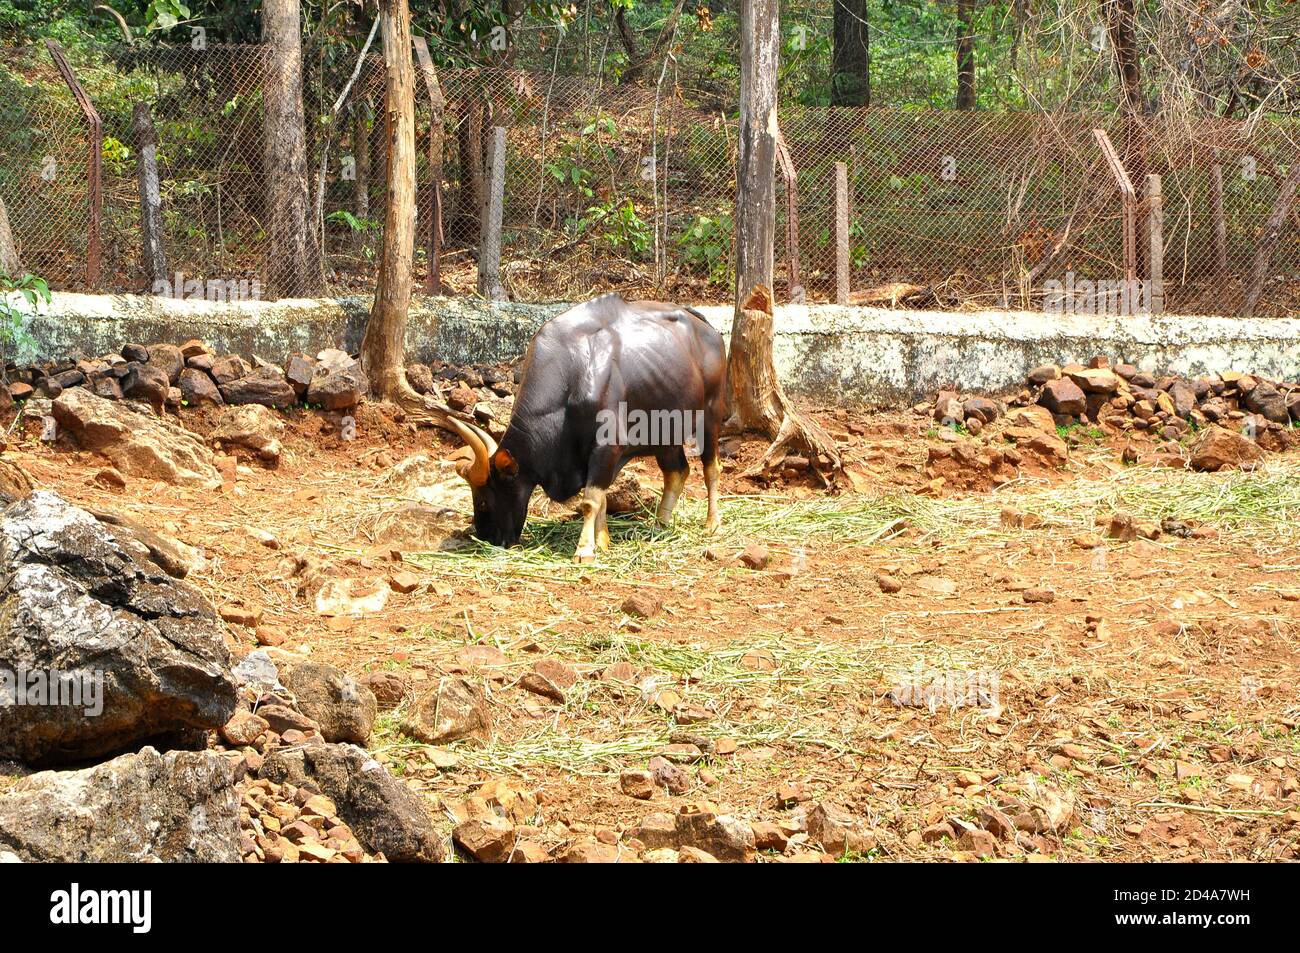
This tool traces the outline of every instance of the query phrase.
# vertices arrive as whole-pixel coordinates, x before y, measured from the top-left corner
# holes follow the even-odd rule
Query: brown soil
[[[972,859],[980,843],[934,825],[977,818],[986,806],[1038,806],[1062,823],[997,840],[999,857],[1124,860],[1296,858],[1300,839],[1300,708],[1296,696],[1300,591],[1291,536],[1220,529],[1195,538],[1094,542],[1068,517],[1010,529],[995,523],[1000,505],[1019,506],[1025,491],[1113,478],[1120,469],[1116,444],[1083,440],[1063,473],[1027,460],[1015,482],[999,490],[952,493],[931,483],[926,452],[943,443],[930,422],[913,414],[816,416],[846,446],[851,479],[832,492],[804,473],[763,488],[740,476],[764,446],[746,441],[724,467],[724,522],[735,495],[775,494],[793,510],[814,499],[838,506],[858,493],[940,494],[945,505],[988,501],[988,530],[963,541],[919,522],[902,522],[873,541],[848,533],[802,535],[775,522],[762,535],[772,563],[756,572],[729,559],[753,539],[733,528],[712,542],[700,535],[701,506],[687,503],[673,532],[656,534],[643,517],[614,524],[614,545],[598,567],[571,567],[550,536],[512,554],[401,554],[422,585],[373,616],[323,618],[299,592],[296,557],[317,559],[327,573],[373,581],[395,571],[394,547],[374,538],[380,516],[406,504],[381,485],[383,473],[410,452],[444,454],[453,448],[440,434],[414,429],[381,407],[365,406],[357,416],[357,440],[342,441],[337,417],[303,412],[292,418],[278,470],[245,462],[235,483],[213,494],[134,479],[118,492],[93,481],[105,462],[91,453],[40,444],[35,424],[12,435],[6,457],[73,501],[125,513],[207,551],[208,566],[192,580],[218,605],[238,601],[263,611],[263,625],[285,636],[284,645],[358,674],[390,668],[420,685],[458,667],[457,654],[469,643],[496,645],[509,662],[487,674],[496,724],[494,743],[432,751],[399,733],[400,715],[383,715],[370,747],[428,797],[440,820],[488,780],[503,778],[539,793],[541,838],[555,848],[589,833],[624,834],[647,814],[705,800],[746,820],[790,824],[816,801],[832,801],[871,821],[878,859]],[[620,770],[644,767],[676,731],[735,743],[736,750],[686,767],[694,787],[684,796],[635,801],[619,791]],[[515,684],[535,660],[560,657],[587,675],[559,706]],[[666,691],[710,712],[706,721],[680,726],[662,707]],[[632,663],[640,688],[614,685],[595,676],[619,659]],[[636,591],[663,605],[645,621],[628,617],[620,607]],[[228,641],[238,653],[257,647],[252,629],[231,627]],[[1169,471],[1140,465],[1123,472],[1136,486]],[[1053,601],[1027,602],[1026,588],[1052,590]],[[274,534],[277,550],[248,534],[249,526]],[[783,785],[797,785],[794,805],[777,801]],[[915,681],[911,707],[890,700]],[[704,490],[694,471],[687,492],[697,502]],[[468,522],[464,514],[445,520],[448,535]],[[205,418],[186,411],[185,424],[203,431]],[[980,705],[977,692],[992,690],[998,705]],[[796,836],[788,855],[813,851]]]

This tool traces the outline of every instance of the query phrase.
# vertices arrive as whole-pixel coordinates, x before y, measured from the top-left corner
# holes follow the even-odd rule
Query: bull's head
[[[519,466],[507,450],[499,448],[495,440],[484,430],[451,417],[449,422],[465,442],[468,451],[457,464],[457,471],[471,486],[474,513],[474,535],[483,541],[499,546],[507,547],[519,543],[533,486],[519,476]]]

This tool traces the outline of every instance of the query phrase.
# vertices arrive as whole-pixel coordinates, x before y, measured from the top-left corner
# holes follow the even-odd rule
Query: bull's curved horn
[[[484,429],[473,423],[466,423],[466,426],[472,430],[479,438],[483,443],[487,451],[489,459],[496,453],[499,448],[496,440]]]
[[[474,426],[463,422],[455,418],[449,417],[448,422],[471,450],[474,455],[473,461],[464,461],[457,466],[458,473],[474,487],[483,486],[487,481],[490,469],[490,461],[497,448],[496,442],[485,432]]]

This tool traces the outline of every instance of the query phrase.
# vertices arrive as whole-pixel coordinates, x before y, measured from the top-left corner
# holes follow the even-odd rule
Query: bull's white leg
[[[721,519],[718,506],[718,479],[720,471],[720,462],[716,458],[704,464],[704,472],[708,501],[708,506],[706,524],[706,532],[710,534],[716,533],[721,528]]]
[[[607,524],[607,495],[602,493],[600,509],[598,516],[595,534],[596,546],[598,550],[603,551],[608,550],[610,543],[610,536]]]
[[[664,472],[664,485],[661,500],[656,513],[656,520],[661,526],[666,527],[670,524],[673,510],[685,485],[687,474],[686,470]]]
[[[596,561],[596,527],[601,513],[604,508],[606,491],[599,487],[586,487],[580,507],[583,518],[583,524],[577,548],[574,555],[574,562],[589,563]]]

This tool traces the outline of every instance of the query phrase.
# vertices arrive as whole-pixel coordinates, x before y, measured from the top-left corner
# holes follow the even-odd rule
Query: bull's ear
[[[510,453],[504,449],[498,449],[492,458],[492,465],[499,472],[506,476],[515,476],[518,471],[518,464]]]

